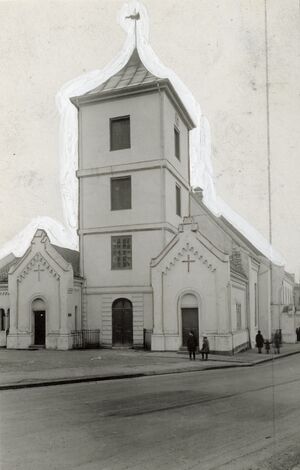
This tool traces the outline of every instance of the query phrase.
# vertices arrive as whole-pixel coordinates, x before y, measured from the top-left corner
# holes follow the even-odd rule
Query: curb
[[[197,369],[192,369],[186,368],[170,370],[160,371],[150,371],[138,373],[126,374],[121,374],[105,376],[85,376],[73,378],[59,379],[53,379],[37,382],[33,382],[9,384],[0,385],[0,391],[43,387],[81,383],[95,382],[136,378],[166,375],[185,373],[199,372],[208,370],[212,370],[232,368],[240,367],[240,364],[228,364],[230,365],[210,366],[204,367]],[[250,364],[245,364],[241,366],[247,366]]]
[[[294,355],[299,354],[300,350],[281,354],[282,355],[271,355],[270,357],[251,362],[234,362],[224,365],[216,365],[206,366],[195,369],[185,368],[161,371],[152,371],[128,374],[121,374],[101,376],[86,376],[61,379],[51,379],[37,382],[17,383],[0,385],[0,391],[34,388],[81,383],[95,382],[136,378],[184,373],[198,372],[214,370],[227,369],[242,367],[251,367],[275,360]]]

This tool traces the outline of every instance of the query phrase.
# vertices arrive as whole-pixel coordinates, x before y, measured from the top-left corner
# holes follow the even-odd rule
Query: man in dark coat
[[[261,351],[264,345],[264,339],[262,335],[260,330],[258,330],[258,332],[255,339],[256,339],[256,345],[258,349],[258,353],[261,353]]]
[[[193,356],[193,360],[195,360],[195,354],[197,346],[197,339],[193,331],[190,331],[188,337],[187,342],[187,346],[189,353],[190,360],[192,360],[192,356]]]
[[[280,331],[278,330],[277,329],[274,335],[273,341],[274,349],[275,354],[280,354]]]

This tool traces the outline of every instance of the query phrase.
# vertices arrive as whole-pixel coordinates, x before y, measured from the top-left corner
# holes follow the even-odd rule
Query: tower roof
[[[82,105],[87,103],[115,98],[121,95],[131,94],[155,90],[165,90],[185,123],[190,130],[195,127],[194,123],[178,94],[168,78],[160,78],[152,74],[145,66],[142,61],[136,48],[135,48],[126,65],[119,71],[104,82],[95,88],[82,95],[70,98],[71,102],[78,108]]]
[[[142,62],[138,53],[137,49],[135,48],[129,60],[125,66],[118,72],[103,83],[93,90],[89,91],[86,95],[93,95],[104,91],[108,91],[120,89],[127,87],[139,85],[158,81],[158,78],[148,71]]]

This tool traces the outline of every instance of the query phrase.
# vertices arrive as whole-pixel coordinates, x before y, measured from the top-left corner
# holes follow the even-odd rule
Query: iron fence
[[[89,349],[100,348],[100,330],[90,330],[84,329],[86,330],[72,331],[71,333],[73,341],[73,349]]]

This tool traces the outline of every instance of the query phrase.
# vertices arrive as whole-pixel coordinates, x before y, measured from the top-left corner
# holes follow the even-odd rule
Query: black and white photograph
[[[7,470],[300,470],[300,0],[0,0],[0,81],[2,92],[0,147],[0,469]]]

